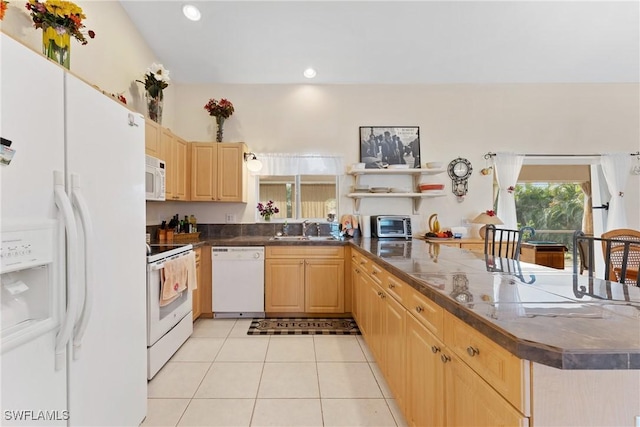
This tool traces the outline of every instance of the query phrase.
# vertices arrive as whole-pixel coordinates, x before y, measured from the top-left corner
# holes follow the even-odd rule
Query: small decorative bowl
[[[444,164],[443,162],[439,162],[435,161],[437,162],[428,162],[426,163],[426,167],[429,169],[439,169],[443,168]]]

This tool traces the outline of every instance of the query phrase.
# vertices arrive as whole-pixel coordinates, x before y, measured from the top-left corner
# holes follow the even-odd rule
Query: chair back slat
[[[531,227],[524,227],[519,230],[496,228],[495,225],[486,225],[485,232],[484,251],[486,255],[490,255],[495,257],[519,260],[522,240],[522,235],[524,231],[529,231],[533,237],[535,234],[535,230]]]

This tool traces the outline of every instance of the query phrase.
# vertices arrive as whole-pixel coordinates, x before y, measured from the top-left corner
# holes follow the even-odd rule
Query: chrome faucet
[[[311,222],[311,224],[308,220],[304,220],[302,223],[302,236],[305,237],[306,237],[307,231],[308,226],[311,225],[316,226],[318,237],[320,234],[320,228],[319,224],[315,222]]]

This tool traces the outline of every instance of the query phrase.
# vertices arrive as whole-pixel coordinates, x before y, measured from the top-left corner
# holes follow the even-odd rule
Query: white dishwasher
[[[212,247],[212,309],[216,318],[265,317],[264,298],[264,247]]]

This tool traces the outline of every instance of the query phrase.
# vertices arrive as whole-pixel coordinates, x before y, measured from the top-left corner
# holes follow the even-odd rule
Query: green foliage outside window
[[[516,185],[515,196],[518,227],[529,226],[536,228],[536,234],[533,240],[541,240],[552,241],[565,244],[570,252],[572,248],[572,235],[575,230],[581,229],[582,225],[584,194],[578,184],[568,183],[557,184],[551,183],[528,183]],[[566,233],[550,233],[538,232],[538,230],[562,230]]]

